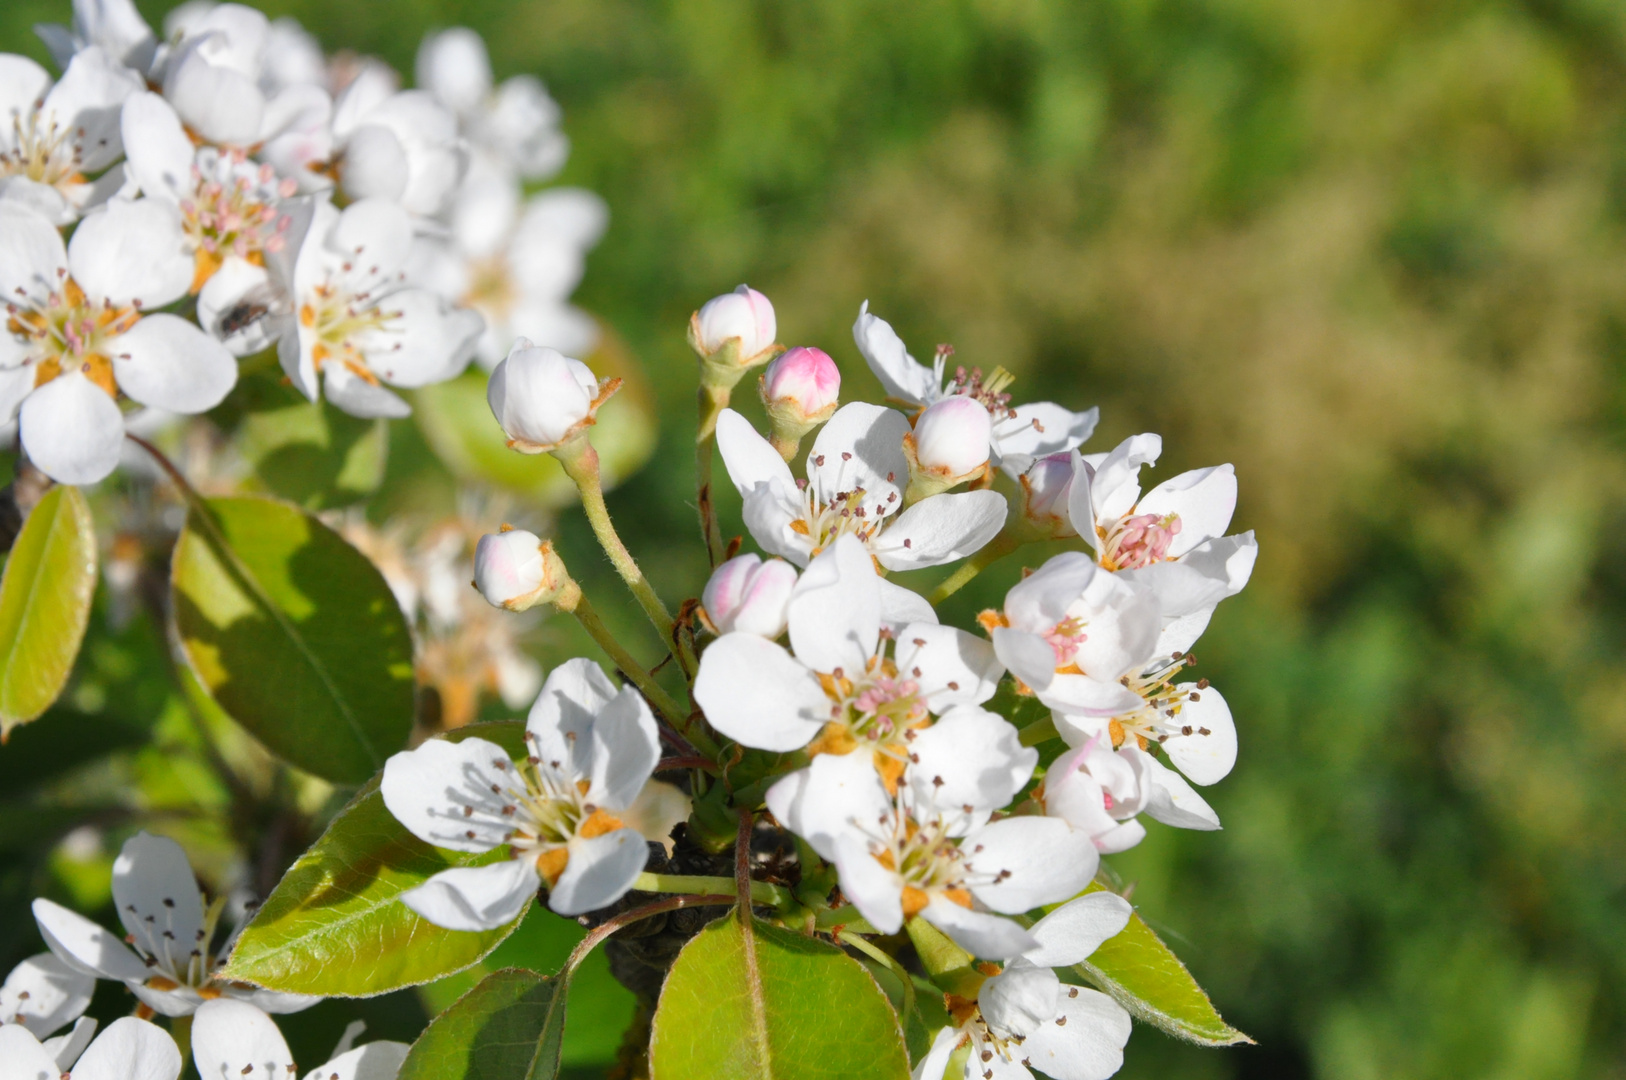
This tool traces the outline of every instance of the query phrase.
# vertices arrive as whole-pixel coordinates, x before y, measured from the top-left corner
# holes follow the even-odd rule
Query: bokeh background
[[[1237,525],[1258,530],[1262,555],[1250,589],[1224,605],[1196,652],[1236,712],[1243,748],[1236,772],[1208,794],[1227,829],[1198,835],[1161,828],[1113,865],[1225,1012],[1259,1046],[1213,1052],[1137,1029],[1124,1077],[1545,1080],[1626,1076],[1626,296],[1626,6],[1615,0],[805,0],[789,3],[706,0],[273,0],[267,11],[295,15],[327,45],[379,54],[407,73],[424,30],[465,23],[486,35],[498,75],[537,73],[563,106],[574,150],[562,180],[599,191],[613,214],[577,299],[616,328],[647,371],[663,423],[653,461],[610,499],[629,543],[669,598],[697,594],[705,571],[691,532],[693,361],[682,340],[687,315],[706,298],[746,280],[775,300],[783,342],[823,346],[841,363],[851,398],[877,390],[851,343],[849,325],[866,297],[922,356],[951,341],[960,361],[1017,372],[1017,396],[1102,407],[1096,451],[1142,429],[1165,434],[1161,474],[1231,460],[1242,480]],[[46,812],[15,802],[0,819],[0,895],[9,935],[26,896],[81,888],[60,851],[30,862]],[[599,971],[572,1002],[572,1060],[584,1077],[610,1056],[630,1004]],[[444,498],[451,488],[408,423],[394,432],[383,509]],[[67,18],[67,0],[9,0],[0,13],[0,48],[44,56],[27,27]],[[324,1039],[361,1008],[383,1034],[422,1019],[412,1000],[321,1006]],[[1012,557],[955,600],[950,614],[969,615],[1014,581],[1023,560]],[[512,956],[563,955],[569,932],[537,919]],[[133,730],[105,719],[77,727],[86,759]],[[567,510],[557,528],[577,567],[594,562],[583,523]],[[0,777],[21,791],[47,768],[0,754]],[[125,697],[125,711],[161,729],[164,703]],[[537,648],[561,655],[576,639],[549,624]]]

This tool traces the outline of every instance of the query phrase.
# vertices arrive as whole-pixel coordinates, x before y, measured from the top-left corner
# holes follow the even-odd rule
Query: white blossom
[[[72,0],[73,19],[71,27],[54,24],[36,25],[35,29],[60,69],[67,69],[78,53],[93,47],[103,50],[109,58],[143,76],[152,67],[159,44],[156,36],[130,0]]]
[[[272,1012],[295,1012],[313,1005],[318,998],[271,991],[218,979],[215,974],[225,961],[235,934],[219,944],[213,939],[225,904],[222,898],[205,907],[184,851],[173,840],[140,832],[125,843],[113,866],[112,895],[129,944],[95,923],[45,898],[35,899],[32,909],[39,929],[51,951],[68,966],[89,976],[121,982],[145,1005],[166,1017],[191,1015],[205,999],[221,996],[243,999]]]
[[[239,1001],[223,999],[206,1003],[197,1012],[191,1033],[193,1058],[201,1080],[290,1080],[298,1074],[285,1040],[272,1018],[253,1006]],[[394,1080],[410,1049],[407,1043],[379,1040],[351,1048],[364,1025],[357,1021],[351,1024],[329,1061],[304,1074],[307,1080]]]
[[[445,870],[401,896],[401,901],[429,921],[449,929],[480,930],[497,927],[519,916],[545,882],[552,910],[570,916],[609,905],[626,892],[645,865],[647,850],[644,839],[617,816],[633,804],[659,759],[658,736],[649,706],[633,687],[616,688],[595,663],[577,658],[551,671],[525,725],[528,758],[516,763],[496,744],[474,737],[457,742],[436,739],[391,757],[385,767],[381,790],[387,807],[406,828],[425,842],[456,851],[483,852],[507,846],[513,857],[496,863]]]
[[[73,223],[83,211],[111,196],[122,182],[122,172],[112,167],[123,151],[119,120],[123,101],[143,88],[140,79],[95,45],[72,56],[61,79],[53,83],[46,71],[30,59],[12,54],[0,54],[0,204],[15,202],[31,207],[59,226]],[[85,178],[109,170],[100,182]]]
[[[1000,531],[1008,512],[1004,496],[989,490],[935,494],[899,512],[910,469],[902,444],[910,426],[902,413],[857,401],[840,408],[818,434],[806,461],[807,483],[800,485],[779,453],[739,413],[724,409],[717,422],[717,444],[731,479],[745,501],[743,518],[754,539],[766,550],[802,566],[840,536],[857,537],[885,569],[896,571],[934,566],[960,559],[980,549]]]
[[[332,163],[344,194],[353,199],[383,198],[397,202],[414,216],[431,217],[443,211],[469,165],[467,150],[459,134],[456,117],[427,90],[395,90],[393,74],[376,66],[368,66],[335,98],[331,130],[334,138]]]
[[[854,342],[891,399],[919,411],[949,397],[963,396],[982,404],[991,415],[990,447],[994,462],[1014,477],[1025,471],[1035,458],[1076,448],[1091,436],[1098,420],[1098,408],[1075,413],[1051,402],[1038,402],[1012,407],[1005,389],[1012,379],[1001,371],[985,382],[979,369],[967,374],[962,369],[951,378],[946,378],[947,351],[940,350],[930,369],[914,360],[893,328],[877,316],[870,314],[865,300],[853,328]]]
[[[1039,945],[1015,958],[981,984],[973,1000],[951,994],[947,1001],[955,1024],[940,1030],[913,1073],[914,1080],[941,1080],[955,1050],[969,1042],[963,1080],[1031,1080],[1030,1068],[1059,1080],[1104,1080],[1118,1071],[1123,1061],[1122,1051],[1132,1030],[1128,1011],[1100,991],[1062,983],[1053,969],[1079,963],[1126,926],[1133,910],[1120,896],[1096,891],[1062,905],[1030,928]]]
[[[553,349],[533,346],[529,339],[517,339],[507,358],[492,371],[487,390],[488,405],[507,436],[509,448],[532,454],[552,451],[573,440],[595,422],[597,409],[619,388],[620,378],[600,381],[586,365]]]
[[[76,1057],[97,1027],[94,1019],[76,1024],[71,1034],[50,1039],[61,1028],[80,1019],[90,1004],[96,978],[67,964],[49,951],[26,959],[15,967],[0,986],[0,1025],[20,1025],[43,1042],[48,1052],[59,1059]],[[73,1047],[71,1057],[63,1052]]]
[[[466,367],[483,323],[477,313],[453,306],[430,291],[404,284],[402,272],[412,239],[412,224],[405,210],[388,200],[362,199],[341,211],[325,202],[319,203],[294,266],[293,308],[278,331],[280,364],[295,386],[313,401],[323,394],[342,410],[361,417],[409,415],[410,406],[384,386],[417,387],[453,378]]]
[[[456,115],[476,157],[505,176],[531,181],[543,180],[559,172],[569,154],[569,141],[559,128],[562,112],[538,79],[528,75],[513,76],[495,87],[485,43],[475,31],[460,26],[428,34],[419,48],[416,64],[417,85],[430,92]]]
[[[157,1025],[132,1017],[119,1018],[85,1047],[53,1047],[50,1041],[43,1045],[22,1025],[0,1025],[0,1075],[7,1080],[55,1080],[59,1076],[66,1077],[71,1069],[73,1080],[176,1080],[184,1063],[172,1037]]]
[[[143,315],[144,309],[166,304],[185,294],[194,272],[179,213],[171,203],[145,199],[132,202],[117,200],[81,224],[66,247],[54,225],[30,209],[0,203],[0,294],[4,295],[8,319],[0,340],[0,420],[19,419],[22,447],[41,470],[61,483],[85,484],[102,479],[118,465],[125,420],[117,402],[120,393],[143,405],[190,415],[216,406],[236,383],[237,365],[227,350],[186,319],[167,313]]]
[[[737,343],[736,367],[748,367],[763,360],[775,346],[777,326],[774,308],[766,295],[742,283],[733,292],[720,295],[706,302],[691,319],[690,343],[707,358],[721,351],[732,341]]]

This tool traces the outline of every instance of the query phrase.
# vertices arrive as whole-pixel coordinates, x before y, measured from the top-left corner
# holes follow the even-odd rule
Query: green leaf
[[[300,402],[290,406],[247,414],[238,430],[237,447],[269,492],[314,510],[353,503],[375,490],[383,480],[388,450],[388,422],[355,418],[326,403]]]
[[[1255,1041],[1226,1023],[1186,967],[1137,913],[1123,931],[1106,941],[1076,969],[1125,1007],[1133,1016],[1179,1038],[1204,1045],[1221,1046]],[[1098,891],[1103,887],[1096,883],[1088,891]]]
[[[831,945],[792,931],[756,921],[748,932],[733,913],[708,925],[681,951],[666,981],[654,1018],[651,1051],[651,1080],[838,1080],[908,1077],[908,1062],[898,1021],[883,992],[862,965]]]
[[[11,550],[0,580],[0,740],[18,726],[36,718],[56,700],[67,680],[87,628],[96,579],[96,542],[89,507],[77,487],[55,486],[43,496],[30,513]]]
[[[514,930],[521,918],[496,930],[477,932],[446,930],[426,921],[398,901],[399,894],[450,867],[482,864],[506,856],[502,850],[480,855],[449,852],[424,843],[405,830],[385,806],[375,778],[342,810],[318,841],[294,863],[239,938],[223,976],[281,991],[338,996],[369,996],[437,979],[477,963]],[[455,735],[486,737],[515,753],[521,740],[518,722],[465,727]]]
[[[257,497],[208,499],[206,513],[194,506],[175,550],[172,572],[173,608],[184,651],[206,688],[227,713],[275,753],[300,768],[337,783],[360,784],[379,769],[388,755],[404,745],[414,718],[414,681],[411,638],[403,614],[382,575],[366,557],[309,514],[283,502]]]
[[[460,377],[414,391],[414,417],[435,452],[459,478],[489,482],[556,508],[576,500],[576,488],[552,455],[526,455],[510,450],[486,400],[487,374],[476,366]],[[600,409],[591,440],[600,457],[606,490],[634,472],[647,460],[655,446],[657,423],[653,401],[639,366],[624,344],[608,327],[601,327],[601,344],[583,360],[601,378],[617,376],[624,380],[621,390]]]
[[[550,1080],[558,1074],[565,1015],[566,987],[563,980],[512,967],[490,975],[429,1024],[413,1045],[398,1075],[398,1080]]]

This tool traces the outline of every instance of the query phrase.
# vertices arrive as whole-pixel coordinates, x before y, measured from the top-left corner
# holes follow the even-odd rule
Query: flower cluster
[[[411,406],[396,392],[453,378],[477,355],[492,365],[517,335],[576,352],[592,348],[598,328],[567,301],[608,216],[600,199],[584,191],[557,188],[526,198],[524,185],[556,174],[568,152],[558,108],[538,81],[525,75],[494,85],[483,42],[473,32],[456,28],[429,36],[420,52],[415,90],[378,60],[327,56],[297,24],[235,3],[182,5],[156,33],[128,0],[77,0],[72,27],[40,27],[61,77],[22,56],[0,53],[0,291],[5,297],[5,332],[0,334],[0,423],[16,423],[28,458],[59,483],[94,483],[115,469],[129,410],[196,415],[217,406],[237,383],[237,358],[273,348],[287,378],[303,394],[362,417],[404,417]]]

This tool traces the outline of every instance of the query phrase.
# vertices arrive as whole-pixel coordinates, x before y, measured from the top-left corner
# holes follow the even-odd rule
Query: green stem
[[[696,445],[696,468],[697,504],[703,536],[711,563],[714,567],[723,560],[725,550],[718,522],[712,490],[712,480],[716,422],[721,412],[729,405],[732,387],[716,385],[703,379],[698,391],[699,418]]]
[[[605,503],[598,455],[585,436],[554,451],[555,456],[578,488],[584,511],[596,536],[611,562],[660,634],[667,649],[679,663],[687,677],[693,677],[694,660],[674,634],[674,620],[617,534]]]
[[[1008,530],[1004,530],[982,548],[973,554],[949,577],[939,584],[929,597],[929,602],[935,606],[954,594],[994,563],[1015,551],[1023,542]]]
[[[1032,747],[1046,741],[1060,737],[1052,717],[1047,716],[1021,729],[1019,735],[1019,743],[1025,747]]]
[[[637,687],[658,711],[675,725],[685,729],[687,713],[678,703],[612,635],[584,595],[579,595],[567,609],[572,613],[587,632],[617,666]]]
[[[170,1018],[170,1033],[180,1053],[181,1060],[185,1063],[189,1063],[191,1059],[190,1041],[193,1019],[191,1015]]]
[[[855,906],[849,904],[836,908],[826,908],[817,912],[815,919],[815,925],[818,929],[827,930],[838,927],[860,934],[877,933]]]
[[[632,887],[635,891],[658,893],[682,893],[737,897],[737,886],[733,877],[660,874],[645,871],[639,874]],[[793,906],[796,902],[788,889],[770,883],[753,880],[750,885],[750,894],[753,901],[779,908]]]

